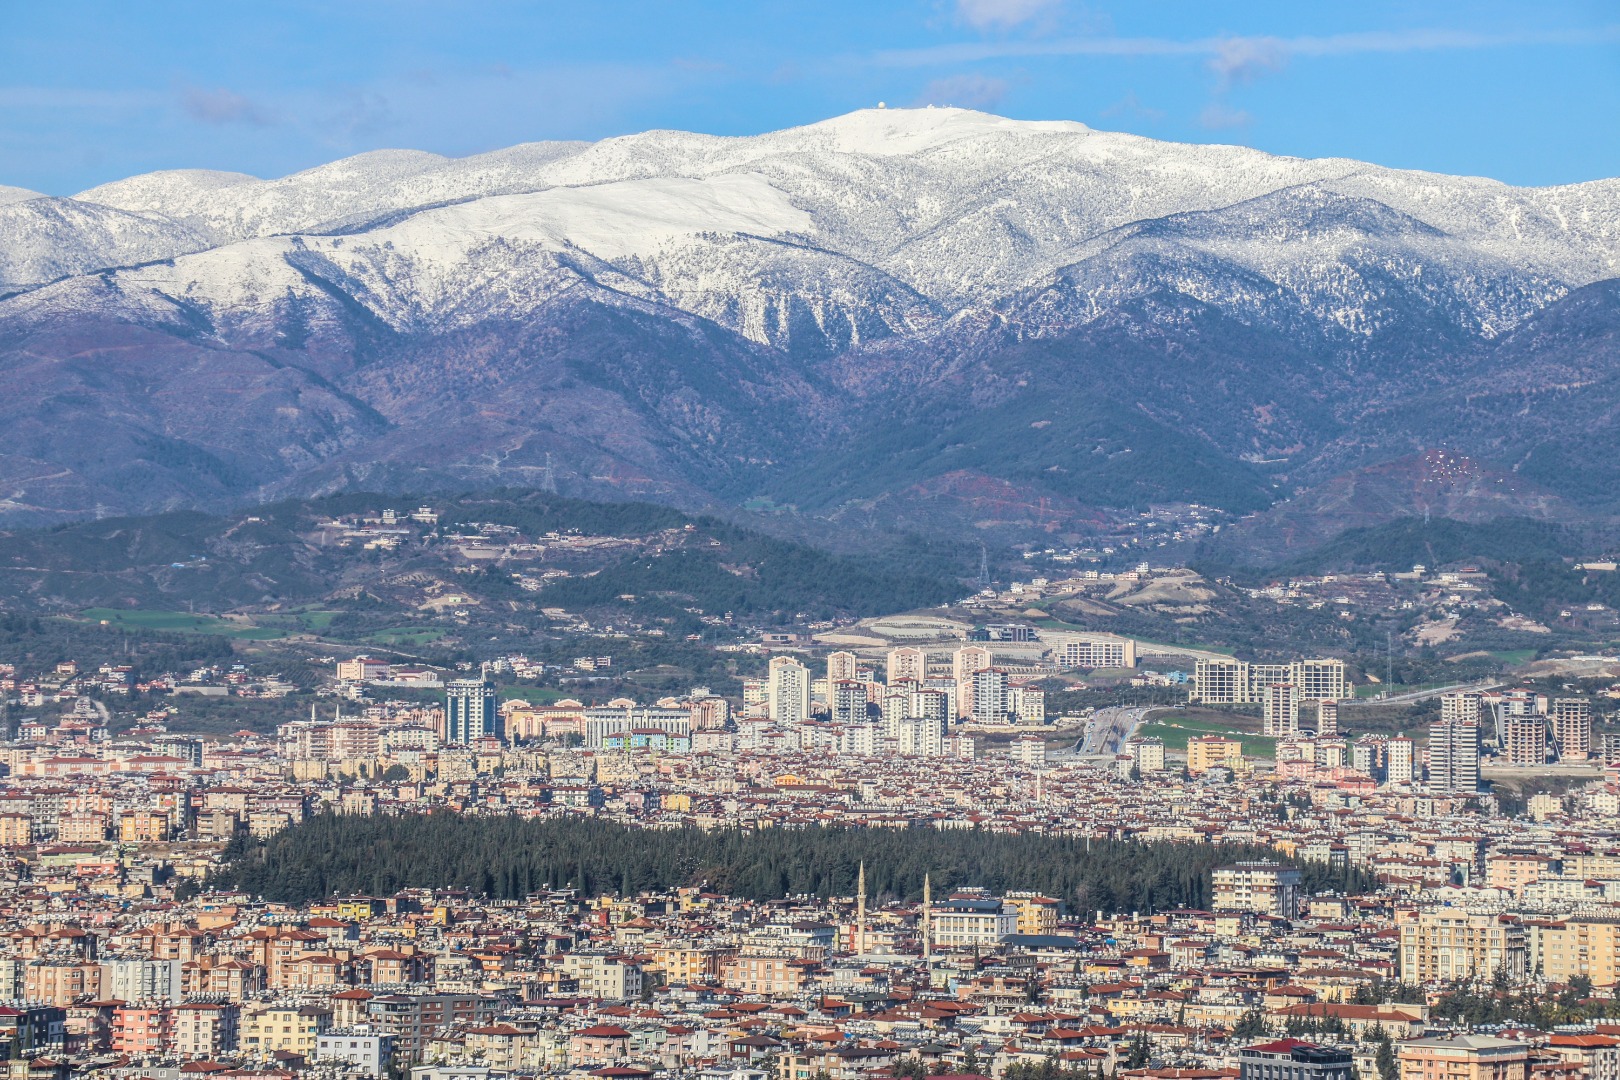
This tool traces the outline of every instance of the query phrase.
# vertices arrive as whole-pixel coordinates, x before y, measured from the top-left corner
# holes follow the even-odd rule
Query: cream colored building
[[[286,1050],[313,1058],[318,1042],[318,1036],[331,1026],[332,1010],[315,1006],[273,1005],[248,1014],[241,1021],[240,1048],[244,1053],[255,1056],[267,1056],[276,1050]]]
[[[1056,899],[1035,893],[1011,892],[1004,897],[1006,903],[1014,908],[1017,914],[1016,933],[1030,935],[1050,935],[1056,933],[1061,902]]]
[[[1515,920],[1490,914],[1474,914],[1452,909],[1439,909],[1406,916],[1399,920],[1400,939],[1399,966],[1401,982],[1420,984],[1478,978],[1490,980],[1501,970],[1512,984],[1524,982],[1527,970],[1526,930]]]
[[[1190,700],[1207,704],[1230,704],[1261,703],[1266,687],[1277,684],[1293,685],[1299,702],[1338,701],[1350,697],[1347,670],[1344,661],[1333,659],[1300,659],[1287,664],[1250,663],[1233,659],[1198,659],[1195,664],[1194,681]]]
[[[1240,768],[1242,759],[1242,745],[1240,740],[1217,735],[1190,738],[1187,745],[1187,767],[1190,774],[1197,775],[1215,767]]]
[[[1572,917],[1554,921],[1536,921],[1525,924],[1525,934],[1530,968],[1552,983],[1567,983],[1576,976],[1587,976],[1595,987],[1611,987],[1620,982],[1620,918],[1588,917]]]
[[[1214,868],[1211,873],[1213,907],[1219,911],[1245,911],[1288,918],[1294,918],[1298,912],[1302,875],[1298,868],[1271,862],[1241,862]]]

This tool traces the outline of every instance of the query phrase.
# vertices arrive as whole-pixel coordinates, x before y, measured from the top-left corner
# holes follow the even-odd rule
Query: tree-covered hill
[[[961,886],[1033,890],[1061,899],[1077,912],[1147,911],[1208,905],[1211,868],[1235,860],[1276,856],[1257,846],[1087,841],[1082,838],[966,831],[813,828],[750,831],[652,830],[593,820],[478,817],[438,813],[406,816],[320,816],[263,842],[242,841],[213,884],[283,902],[300,902],[337,893],[391,894],[401,889],[459,887],[500,899],[519,899],[541,888],[573,886],[590,895],[695,886],[760,901],[791,895],[851,896],[860,864],[865,862],[869,891],[877,898],[916,899],[928,874],[937,896]],[[1363,875],[1305,863],[1306,886],[1316,890],[1367,887]]]
[[[393,582],[437,579],[499,604],[522,601],[578,611],[615,603],[626,593],[676,613],[693,606],[709,612],[871,615],[944,602],[961,593],[947,545],[928,545],[898,537],[886,549],[860,555],[839,555],[728,523],[645,503],[596,503],[523,489],[445,496],[358,494],[282,502],[222,516],[186,511],[0,532],[0,611],[73,611],[91,608],[178,610],[208,612],[283,610],[300,604],[336,602],[345,611],[356,598],[409,609],[422,599],[389,593]],[[491,561],[470,567],[444,535],[473,533],[480,524],[512,529],[529,541],[552,531],[630,540],[536,593],[520,590],[513,573],[557,566],[552,560]],[[425,501],[440,515],[437,526],[417,525],[390,551],[336,543],[318,524],[338,517],[410,510]]]

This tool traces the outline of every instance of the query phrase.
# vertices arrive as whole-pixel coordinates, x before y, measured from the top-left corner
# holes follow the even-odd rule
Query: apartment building
[[[1478,721],[1464,716],[1456,716],[1430,725],[1429,744],[1428,786],[1435,791],[1472,794],[1478,791],[1480,747]]]
[[[1015,908],[999,899],[980,897],[953,897],[933,904],[931,923],[932,942],[938,947],[990,947],[999,943],[1002,937],[1017,932],[1018,912]]]
[[[1300,659],[1287,664],[1253,663],[1229,659],[1200,659],[1195,664],[1194,683],[1189,700],[1207,704],[1254,704],[1262,702],[1265,689],[1271,685],[1286,684],[1295,686],[1298,702],[1340,701],[1350,697],[1347,669],[1344,661],[1329,659]]]
[[[810,719],[810,675],[808,669],[796,659],[788,656],[775,656],[768,664],[767,699],[770,719],[779,724],[796,724]]]
[[[1551,983],[1566,983],[1578,976],[1588,977],[1595,987],[1613,987],[1620,983],[1620,917],[1573,916],[1555,921],[1531,920],[1525,923],[1529,967]]]
[[[1239,1053],[1239,1080],[1352,1080],[1355,1073],[1352,1055],[1349,1051],[1318,1045],[1290,1037],[1244,1048]]]
[[[238,1005],[214,1003],[183,1003],[172,1009],[172,1049],[178,1056],[195,1059],[210,1059],[235,1052],[238,1046],[240,1011]]]
[[[140,1001],[180,1001],[184,994],[182,962],[178,960],[157,960],[138,958],[108,959],[102,961],[101,994],[108,998],[129,1002]]]
[[[1441,722],[1466,722],[1478,725],[1483,721],[1483,696],[1476,692],[1453,692],[1441,695]]]
[[[992,656],[988,649],[977,645],[968,645],[956,651],[952,657],[952,677],[956,690],[956,711],[958,719],[965,719],[973,715],[973,678],[976,673],[991,668]]]
[[[1065,641],[1054,650],[1057,662],[1063,667],[1091,669],[1104,668],[1135,668],[1137,664],[1136,642],[1132,639],[1098,636]]]
[[[643,985],[642,969],[622,955],[590,952],[569,952],[562,957],[561,969],[567,977],[577,980],[580,994],[601,999],[616,1000],[630,1000],[640,996]]]
[[[288,1051],[307,1057],[313,1056],[319,1035],[331,1027],[332,1013],[330,1009],[316,1006],[282,1003],[270,1005],[250,1012],[240,1020],[239,1046],[243,1052],[265,1058],[277,1051]]]
[[[392,1064],[395,1040],[394,1036],[362,1027],[336,1029],[320,1034],[317,1040],[316,1060],[322,1063],[340,1063],[366,1076],[385,1076]]]
[[[829,685],[842,681],[856,681],[858,669],[858,660],[854,653],[844,651],[834,651],[827,656],[827,674],[826,678]]]
[[[1266,736],[1280,739],[1295,738],[1300,734],[1299,715],[1300,698],[1297,688],[1291,683],[1273,683],[1263,687],[1261,692],[1263,732]]]
[[[491,1023],[504,1005],[503,1000],[491,995],[451,993],[399,994],[379,996],[366,1002],[366,1023],[369,1028],[394,1037],[396,1056],[414,1062],[421,1056],[431,1038],[442,1029],[458,1024],[473,1025]],[[311,1039],[311,1051],[317,1047],[317,1040]]]
[[[1553,741],[1560,761],[1587,761],[1592,752],[1592,725],[1593,717],[1591,701],[1583,698],[1561,698],[1550,702],[1549,719]]]
[[[1216,767],[1235,769],[1240,766],[1242,759],[1242,740],[1214,734],[1189,738],[1187,746],[1187,767],[1189,774],[1196,776]]]
[[[1401,785],[1410,784],[1416,777],[1416,748],[1413,740],[1404,736],[1396,736],[1388,740],[1386,744],[1385,783],[1391,785]]]
[[[1238,863],[1217,867],[1212,871],[1212,904],[1217,911],[1243,911],[1293,918],[1298,914],[1301,880],[1299,868],[1266,861]]]
[[[1510,715],[1502,718],[1500,725],[1501,756],[1503,763],[1513,766],[1524,767],[1545,765],[1547,758],[1547,723],[1544,717],[1537,715]]]
[[[1583,1080],[1620,1080],[1620,1039],[1610,1035],[1596,1034],[1556,1034],[1549,1037],[1547,1048],[1566,1064],[1578,1070]]]
[[[803,960],[789,951],[751,950],[743,954],[732,956],[721,964],[721,982],[725,987],[743,993],[785,998],[795,997],[802,993],[809,980],[809,969],[815,966],[813,962]]]
[[[1016,933],[1024,935],[1050,935],[1056,933],[1062,903],[1054,898],[1030,892],[1013,892],[1007,894],[1004,899],[1016,911]]]
[[[1166,767],[1165,745],[1162,739],[1150,735],[1131,739],[1126,745],[1131,757],[1132,768],[1140,775],[1164,771]]]
[[[971,718],[975,723],[993,725],[1006,723],[1008,715],[1008,675],[1003,671],[991,668],[975,672],[971,679],[972,693]]]
[[[891,650],[886,656],[886,683],[891,687],[903,682],[921,683],[926,675],[926,654],[922,649],[911,647],[902,647]]]
[[[1408,1040],[1399,1044],[1398,1060],[1401,1080],[1529,1080],[1529,1048],[1526,1043],[1481,1035],[1459,1036]]]
[[[1478,978],[1491,980],[1500,970],[1511,983],[1520,984],[1526,976],[1528,959],[1525,930],[1515,919],[1443,908],[1404,916],[1399,921],[1400,940],[1399,967],[1401,981],[1420,984]]]
[[[111,1047],[114,1053],[137,1057],[152,1057],[168,1052],[174,1012],[166,1005],[123,1005],[114,1010]]]

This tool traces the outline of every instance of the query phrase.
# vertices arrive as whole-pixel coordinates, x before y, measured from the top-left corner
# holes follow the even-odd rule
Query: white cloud
[[[957,0],[957,13],[962,20],[979,30],[1006,29],[1026,23],[1039,16],[1050,14],[1061,5],[1062,0]]]
[[[915,101],[915,105],[948,105],[981,110],[994,110],[1001,102],[1010,88],[1007,80],[975,73],[969,73],[934,80],[927,85]]]
[[[180,107],[189,117],[200,122],[215,125],[244,124],[252,126],[267,126],[273,122],[270,116],[262,107],[243,95],[222,87],[210,90],[195,86],[183,87],[180,93]]]
[[[1288,63],[1289,51],[1286,43],[1270,37],[1232,37],[1221,41],[1215,53],[1208,61],[1208,67],[1217,77],[1217,89],[1223,91],[1235,85],[1247,85],[1260,76],[1281,70]]]

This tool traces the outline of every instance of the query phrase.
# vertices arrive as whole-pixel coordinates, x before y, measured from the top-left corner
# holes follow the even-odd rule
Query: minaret
[[[857,892],[857,920],[855,950],[857,956],[865,955],[867,950],[866,933],[866,881],[864,867],[864,860],[859,865]]]
[[[931,887],[930,876],[925,872],[922,913],[923,923],[923,954],[925,958],[930,958],[932,954],[931,899]]]

